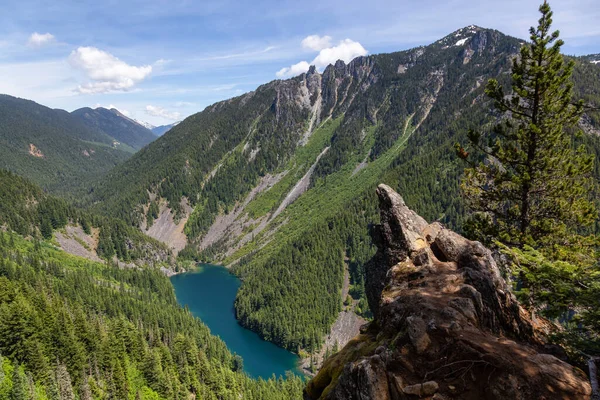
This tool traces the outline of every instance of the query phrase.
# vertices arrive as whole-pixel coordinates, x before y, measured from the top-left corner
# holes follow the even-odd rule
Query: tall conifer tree
[[[597,310],[600,299],[600,277],[597,258],[598,238],[592,234],[585,236],[586,228],[599,218],[595,207],[588,196],[595,183],[592,177],[593,159],[582,146],[574,148],[573,134],[583,111],[583,102],[573,102],[573,85],[571,81],[574,61],[565,62],[560,52],[563,43],[557,30],[551,34],[552,14],[549,4],[545,2],[539,8],[541,15],[537,28],[530,28],[531,42],[523,46],[512,67],[512,93],[505,93],[498,81],[493,79],[488,82],[485,93],[493,100],[502,120],[486,136],[471,130],[468,135],[474,153],[482,158],[476,162],[470,160],[469,150],[455,144],[458,155],[469,163],[461,188],[474,215],[466,226],[467,232],[479,240],[500,243],[499,247],[509,256],[518,287],[517,295],[533,314],[540,312],[549,317],[561,318],[567,328],[560,336],[568,349],[579,355],[600,354],[600,314]]]
[[[574,127],[582,115],[583,102],[573,103],[573,86],[571,79],[574,61],[565,62],[560,52],[563,41],[559,39],[559,31],[551,32],[552,12],[548,3],[544,2],[539,9],[541,16],[537,28],[530,28],[530,42],[522,47],[519,56],[514,59],[512,69],[512,93],[507,95],[497,80],[491,79],[487,84],[486,93],[494,101],[495,107],[501,114],[501,121],[487,136],[472,130],[468,134],[471,144],[483,158],[479,163],[470,162],[471,168],[466,169],[462,189],[470,208],[477,213],[470,227],[480,238],[498,240],[505,244],[521,246],[526,244],[534,247],[560,245],[570,245],[573,238],[569,233],[575,232],[579,227],[591,224],[598,217],[593,203],[588,200],[587,195],[592,185],[593,158],[581,147],[574,149],[568,129]],[[457,143],[458,156],[468,160],[468,152]]]

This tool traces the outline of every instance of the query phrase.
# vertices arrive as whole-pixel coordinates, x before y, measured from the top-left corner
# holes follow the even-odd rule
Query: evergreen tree
[[[486,139],[477,131],[469,131],[469,141],[485,158],[478,163],[471,163],[471,168],[466,169],[462,189],[470,208],[477,213],[467,231],[478,234],[480,239],[495,239],[509,245],[570,245],[574,240],[571,235],[579,226],[591,224],[597,217],[595,207],[586,197],[592,185],[593,158],[581,147],[573,150],[572,137],[566,130],[578,122],[582,114],[583,102],[573,103],[573,85],[571,78],[574,66],[574,61],[565,62],[560,52],[563,41],[559,39],[559,31],[550,32],[552,12],[547,2],[540,6],[539,27],[530,29],[531,42],[522,46],[519,57],[514,58],[512,70],[512,93],[507,96],[497,80],[491,79],[487,84],[486,93],[494,102],[496,109],[505,116]],[[457,143],[458,156],[467,160],[469,153]]]
[[[75,400],[74,392],[72,387],[71,378],[69,372],[63,363],[58,364],[56,373],[57,379],[60,395],[61,400]]]
[[[48,400],[61,400],[59,390],[54,371],[50,373],[45,383],[46,393]]]
[[[43,217],[41,221],[40,230],[42,235],[45,239],[49,239],[52,238],[52,234],[53,228],[50,219]]]
[[[80,397],[79,395],[80,400],[91,400],[93,399],[89,383],[88,380],[89,378],[85,373],[81,375],[83,376],[82,382],[80,388]]]
[[[3,367],[3,358],[1,354],[0,355],[0,386],[4,380],[5,376],[4,370]]]
[[[236,354],[235,353],[233,359],[233,363],[232,370],[235,371],[239,371],[239,372],[243,371],[243,361],[242,357]]]
[[[486,91],[500,113],[504,113],[502,120],[484,142],[482,134],[474,131],[469,132],[470,143],[484,159],[478,163],[470,162],[468,151],[456,143],[457,154],[472,166],[466,169],[462,187],[466,200],[475,214],[466,227],[467,233],[477,239],[496,243],[509,258],[518,286],[517,295],[532,313],[540,312],[549,317],[562,319],[567,329],[561,335],[568,349],[589,354],[600,354],[600,319],[596,310],[600,295],[600,283],[596,253],[598,238],[591,234],[586,236],[586,227],[597,221],[597,210],[588,197],[595,183],[592,177],[593,159],[582,146],[574,148],[574,129],[582,114],[583,102],[572,102],[573,88],[571,77],[574,66],[573,60],[566,64],[559,50],[563,44],[558,31],[551,33],[552,13],[548,2],[540,6],[541,17],[537,28],[531,28],[531,42],[521,48],[520,56],[513,61],[512,76],[512,93],[507,96],[497,80],[489,80]]]
[[[24,371],[22,367],[16,364],[13,373],[13,383],[11,400],[30,400],[27,379]]]

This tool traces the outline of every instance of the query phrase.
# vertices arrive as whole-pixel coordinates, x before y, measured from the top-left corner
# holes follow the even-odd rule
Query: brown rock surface
[[[172,250],[175,255],[185,247],[187,243],[187,238],[184,232],[185,225],[193,209],[190,207],[186,198],[182,198],[181,205],[185,212],[183,216],[176,223],[175,216],[172,211],[167,205],[166,201],[162,200],[160,201],[159,210],[159,214],[151,227],[146,229],[145,233],[149,236],[168,245]]]
[[[528,314],[519,304],[501,275],[491,252],[478,242],[472,242],[436,223],[429,225],[405,205],[401,197],[386,185],[379,185],[377,192],[380,200],[381,224],[371,230],[378,252],[366,267],[368,300],[376,318],[361,334],[348,343],[341,351],[327,360],[318,374],[309,383],[305,391],[305,399],[462,399],[520,399],[525,400],[590,399],[591,391],[587,378],[582,371],[544,352],[544,336],[542,329],[550,324],[544,321],[533,323]]]

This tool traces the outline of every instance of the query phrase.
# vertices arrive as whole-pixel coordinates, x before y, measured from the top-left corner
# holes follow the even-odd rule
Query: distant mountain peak
[[[150,130],[154,129],[156,126],[150,123],[136,119],[133,119],[133,121],[146,128]]]
[[[136,150],[141,148],[155,139],[155,137],[148,126],[141,122],[133,119],[114,107],[109,108],[97,107],[93,109],[89,108],[82,108],[71,112],[88,126],[98,129],[118,142],[129,146]]]
[[[130,117],[119,110],[113,107],[109,111],[122,118],[124,118],[128,120],[149,130],[152,130],[155,126],[147,122],[141,121],[137,119]],[[96,109],[102,109],[106,110],[105,108],[99,107]]]
[[[150,129],[157,136],[161,136],[172,128],[180,123],[182,121],[178,121],[171,124],[165,125],[156,126]]]
[[[124,114],[116,108],[112,107],[114,108],[110,108],[109,110],[117,115],[122,117],[126,117],[126,115]],[[107,108],[99,107],[96,109],[105,109]]]
[[[469,25],[453,32],[445,37],[441,39],[437,42],[445,46],[451,47],[452,46],[463,46],[467,41],[478,33],[487,30],[475,25]]]
[[[596,65],[600,65],[600,53],[596,54],[592,54],[581,56],[581,60],[582,59]]]

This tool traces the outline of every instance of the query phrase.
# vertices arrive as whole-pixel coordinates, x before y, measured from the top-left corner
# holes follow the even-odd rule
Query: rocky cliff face
[[[502,277],[490,251],[479,243],[470,241],[436,223],[430,224],[407,207],[401,197],[386,185],[379,185],[377,192],[380,201],[381,223],[373,228],[372,234],[379,251],[367,266],[367,287],[370,305],[376,316],[373,322],[336,355],[327,360],[319,373],[308,385],[305,392],[306,399],[472,399],[589,399],[591,392],[585,374],[580,370],[544,352],[544,329],[549,324],[542,320],[532,321],[527,313],[519,304]]]

